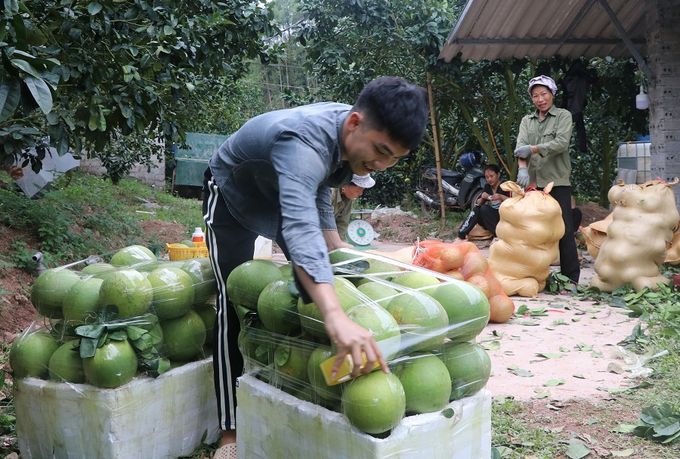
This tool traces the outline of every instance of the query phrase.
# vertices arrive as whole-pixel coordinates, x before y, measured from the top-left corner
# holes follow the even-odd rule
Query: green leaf
[[[83,325],[79,326],[75,329],[75,333],[79,336],[87,338],[99,339],[99,337],[106,331],[106,327],[102,325]]]
[[[534,374],[527,370],[520,369],[517,369],[510,371],[514,374],[521,377],[532,377],[535,375]]]
[[[143,335],[147,333],[147,330],[144,329],[139,327],[133,326],[127,326],[126,329],[127,335],[131,340],[135,340],[139,339]]]
[[[562,354],[558,353],[538,353],[536,355],[541,356],[539,357],[544,357],[547,359],[556,359],[562,357]]]
[[[680,417],[674,416],[670,416],[658,420],[654,427],[655,435],[656,437],[663,436],[670,436],[674,435],[680,431]]]
[[[7,77],[0,75],[0,122],[4,121],[10,118],[20,103],[21,95],[21,82],[18,78]]]
[[[585,457],[589,455],[591,451],[586,445],[580,442],[576,443],[577,442],[571,442],[570,446],[564,453],[571,459],[580,459]]]
[[[116,341],[123,341],[127,339],[128,339],[127,333],[123,330],[118,330],[116,331],[108,334],[108,339]]]
[[[4,4],[5,14],[8,16],[13,16],[19,13],[19,7],[18,0],[4,0]]]
[[[35,78],[40,79],[40,74],[30,63],[25,60],[21,59],[10,59],[10,61],[13,65],[15,67],[34,77]]]
[[[88,13],[93,16],[99,13],[102,9],[103,8],[101,4],[94,2],[91,3],[87,5]]]
[[[97,349],[98,339],[90,338],[82,338],[80,344],[79,349],[80,357],[84,359],[85,358],[89,358],[94,357],[96,349]]]
[[[289,359],[290,355],[290,342],[285,342],[278,346],[277,347],[274,354],[274,358],[277,365],[280,367],[286,364]]]
[[[610,451],[612,455],[612,457],[628,457],[635,453],[635,449],[626,449],[628,450],[616,451]]]
[[[447,408],[442,411],[442,415],[446,418],[450,419],[451,418],[454,416],[455,412],[452,408]]]
[[[47,114],[51,112],[53,104],[52,94],[50,89],[43,79],[27,76],[24,81],[36,102],[44,114]]]
[[[557,386],[565,384],[565,380],[563,379],[552,379],[554,380],[550,380],[543,384],[544,386],[549,387]]]

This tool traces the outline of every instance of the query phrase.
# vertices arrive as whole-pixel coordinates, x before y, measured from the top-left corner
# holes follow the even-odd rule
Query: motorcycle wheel
[[[480,198],[483,192],[483,188],[479,188],[473,192],[471,200],[467,203],[466,208],[467,209],[471,209]]]

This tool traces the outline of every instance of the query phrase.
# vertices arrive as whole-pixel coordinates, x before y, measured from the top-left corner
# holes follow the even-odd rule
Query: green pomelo
[[[75,272],[68,269],[60,268],[51,268],[42,273],[35,281],[31,289],[31,301],[39,314],[46,317],[59,319],[63,318],[62,303],[64,297],[73,285],[80,280],[80,276]]]
[[[213,269],[210,263],[210,259],[205,257],[198,257],[183,261],[178,267],[189,274],[193,281],[193,286],[195,291],[194,302],[195,306],[203,304],[210,300],[217,292],[217,285]]]
[[[173,319],[184,315],[190,310],[194,302],[194,297],[195,293],[191,276],[181,269],[174,267],[164,267],[153,270],[147,277],[153,291],[152,307],[159,320]]]
[[[319,338],[326,342],[329,340],[324,326],[322,314],[314,302],[305,304],[300,296],[297,306],[301,324],[303,329],[314,337]],[[335,290],[343,310],[346,311],[361,303],[361,295],[354,285],[346,279],[338,276],[334,277]]]
[[[179,242],[186,247],[196,247],[196,245],[193,241],[189,240],[183,240]]]
[[[257,301],[260,294],[268,284],[283,277],[282,273],[276,265],[271,260],[256,259],[244,263],[235,268],[228,276],[226,284],[228,296],[230,301],[235,304],[244,306],[252,310],[257,310]]]
[[[362,276],[354,279],[357,286],[359,286],[369,282],[372,282],[374,278],[377,278],[391,281],[395,278],[401,275],[398,267],[387,262],[379,260],[369,260],[369,268],[362,273]]]
[[[101,308],[99,301],[99,294],[103,279],[95,277],[87,277],[75,283],[64,297],[62,301],[62,310],[65,321],[72,325],[77,325],[95,322],[98,316]]]
[[[391,373],[386,374],[381,371],[375,371],[367,375],[359,377],[351,381],[344,390],[342,398],[342,411],[347,417],[352,425],[364,432],[371,434],[381,434],[390,430],[397,426],[405,414],[406,396],[402,385],[397,376]]]
[[[265,330],[255,327],[245,327],[239,332],[238,341],[238,345],[245,361],[246,371],[250,368],[260,368],[268,365],[272,363],[275,346],[269,338],[270,334]]]
[[[131,266],[143,263],[153,262],[157,261],[157,258],[152,251],[145,247],[140,245],[132,245],[121,249],[113,255],[110,261],[110,264],[116,266]]]
[[[57,381],[63,381],[73,383],[85,383],[85,378],[83,364],[79,351],[80,340],[72,340],[63,344],[54,352],[49,361],[48,367],[49,373],[49,379]]]
[[[82,363],[86,381],[95,386],[105,388],[115,388],[126,384],[132,380],[137,371],[137,358],[134,349],[127,339],[119,341],[110,340],[101,347],[96,349],[94,356],[83,359]]]
[[[489,301],[482,291],[469,284],[461,282],[447,282],[436,288],[432,295],[446,310],[449,321],[449,329],[446,336],[452,341],[459,342],[473,340],[484,329],[488,322],[490,313]]]
[[[293,278],[292,265],[289,263],[287,263],[278,267],[284,277],[285,278],[289,278],[289,279]]]
[[[181,317],[165,320],[160,322],[163,333],[163,342],[167,357],[171,360],[182,361],[189,361],[198,356],[201,352],[206,339],[206,325],[196,311],[191,310]]]
[[[389,339],[389,349],[382,348],[385,353],[384,357],[388,360],[394,357],[399,350],[401,333],[399,324],[389,312],[380,306],[373,304],[362,304],[354,307],[347,312],[348,317],[354,322],[371,332],[377,341],[381,341]]]
[[[418,414],[438,411],[448,404],[451,392],[451,380],[448,369],[442,360],[433,354],[417,354],[398,361],[393,370],[403,385],[406,396],[406,412]]]
[[[291,294],[288,284],[289,280],[284,278],[275,281],[271,283],[263,290],[258,299],[257,304],[257,313],[265,328],[274,333],[286,335],[298,334],[301,329],[297,306],[298,299]]]
[[[284,382],[289,383],[288,386],[298,386],[302,383],[309,383],[307,371],[308,362],[311,352],[308,345],[298,340],[288,339],[284,339],[276,348],[274,352],[274,359],[275,369],[282,378]]]
[[[307,373],[308,379],[314,391],[321,400],[329,402],[334,402],[340,399],[342,392],[342,384],[332,386],[328,386],[323,375],[320,364],[335,355],[334,351],[329,347],[325,346],[321,346],[313,350],[309,358],[307,368]]]
[[[9,360],[15,378],[32,377],[47,379],[48,375],[48,365],[53,353],[58,349],[59,345],[53,336],[47,333],[41,332],[33,332],[27,331],[15,338],[10,349]]]
[[[386,309],[396,320],[399,324],[402,332],[402,346],[412,351],[431,351],[439,347],[444,341],[448,324],[448,317],[444,308],[437,300],[421,292],[405,292],[395,298],[387,305]]]
[[[80,272],[83,274],[92,275],[98,275],[98,277],[102,277],[106,273],[110,271],[116,270],[117,268],[110,264],[101,262],[85,266]]]
[[[153,290],[151,284],[144,275],[133,269],[125,269],[113,272],[107,275],[100,288],[99,302],[102,309],[117,311],[119,318],[128,318],[140,316],[146,313],[149,309],[151,305],[153,297]]]
[[[177,243],[172,247],[177,248],[188,248],[190,247],[182,243]]]
[[[394,278],[392,282],[403,286],[412,289],[428,294],[434,292],[435,288],[441,284],[440,280],[436,277],[432,275],[415,271],[411,271],[400,274]]]
[[[329,259],[330,263],[334,265],[339,263],[360,258],[362,258],[358,255],[346,252],[340,249],[341,250],[335,250],[329,253]]]
[[[480,346],[474,343],[465,342],[459,343],[448,342],[441,348],[441,358],[448,370],[451,378],[451,390],[450,401],[457,400],[474,394],[484,387],[488,381],[491,371],[491,361],[486,351]]]
[[[369,298],[375,301],[384,308],[394,296],[400,294],[397,290],[383,283],[374,281],[370,281],[359,285],[358,290]]]
[[[206,338],[205,345],[212,345],[214,338],[214,328],[216,317],[216,312],[215,308],[211,305],[205,305],[199,307],[193,308],[196,312],[202,319],[206,327]]]

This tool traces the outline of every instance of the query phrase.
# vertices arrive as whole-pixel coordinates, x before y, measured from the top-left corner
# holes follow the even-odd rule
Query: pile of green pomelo
[[[15,339],[10,350],[10,364],[15,378],[34,377],[70,383],[87,383],[104,388],[114,388],[126,384],[139,374],[157,376],[174,367],[209,355],[215,317],[214,300],[216,285],[209,258],[195,258],[178,261],[158,261],[153,252],[142,246],[135,245],[121,249],[106,263],[90,264],[79,271],[66,268],[49,268],[37,278],[32,287],[31,300],[39,315],[31,327]]]
[[[444,410],[450,402],[475,394],[485,386],[490,375],[491,363],[486,351],[473,341],[488,323],[490,309],[488,300],[481,290],[471,284],[423,269],[390,263],[387,258],[341,249],[330,254],[335,274],[335,289],[344,310],[352,321],[369,330],[376,338],[388,361],[391,372],[387,374],[379,370],[337,385],[328,385],[319,364],[336,355],[325,330],[321,314],[314,303],[305,304],[299,296],[290,265],[278,266],[269,260],[252,260],[237,267],[227,279],[227,292],[241,320],[240,348],[245,357],[247,372],[299,398],[345,414],[352,425],[368,434],[384,437],[406,416]]]
[[[276,387],[302,399],[341,413],[359,430],[377,436],[385,436],[406,416],[442,410],[452,401],[471,395],[485,386],[490,374],[490,360],[484,349],[473,342],[489,321],[489,302],[483,292],[470,283],[450,278],[421,268],[398,266],[378,256],[342,250],[330,254],[335,273],[335,289],[347,317],[371,332],[382,346],[392,373],[386,374],[379,370],[338,385],[328,386],[319,365],[336,354],[326,333],[321,314],[314,303],[305,304],[300,297],[289,264],[280,266],[269,260],[256,259],[238,266],[227,279],[227,291],[242,324],[238,343],[245,358],[245,370]],[[66,268],[51,268],[39,276],[32,286],[31,300],[39,314],[33,326],[15,339],[10,351],[10,363],[15,378],[34,377],[70,383],[87,383],[107,389],[122,386],[140,374],[155,376],[184,363],[209,356],[214,320],[215,279],[208,257],[176,261],[158,261],[152,252],[141,246],[129,246],[116,253],[108,263],[95,263],[78,271]]]

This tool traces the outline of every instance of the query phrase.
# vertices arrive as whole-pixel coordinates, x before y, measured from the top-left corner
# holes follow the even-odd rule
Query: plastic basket
[[[209,253],[205,242],[195,242],[196,247],[176,247],[180,244],[176,243],[170,244],[165,243],[169,253],[169,259],[172,261],[188,259],[200,257],[209,257]]]

